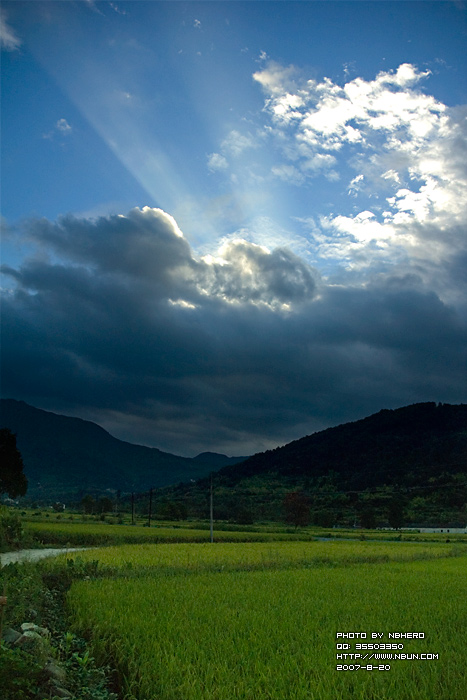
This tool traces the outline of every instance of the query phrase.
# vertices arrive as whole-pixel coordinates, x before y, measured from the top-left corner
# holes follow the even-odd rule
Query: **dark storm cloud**
[[[319,280],[317,272],[290,251],[283,248],[278,248],[270,252],[261,247],[238,239],[222,247],[220,263],[215,261],[205,266],[200,275],[204,275],[210,293],[232,301],[248,302],[263,302],[267,304],[286,304],[310,300],[315,296]]]
[[[100,218],[96,220],[79,219],[72,216],[62,217],[58,223],[52,223],[45,219],[32,223],[30,234],[37,241],[52,247],[56,253],[76,262],[89,265],[100,272],[110,274],[122,274],[126,276],[160,281],[161,277],[166,282],[172,270],[184,265],[189,265],[192,261],[190,248],[172,217],[159,210],[146,207],[142,210],[135,208],[126,216],[120,215]]]
[[[120,437],[153,445],[184,455],[208,449],[244,454],[280,444],[331,424],[360,417],[384,407],[393,407],[421,400],[462,401],[465,397],[465,364],[466,330],[461,312],[440,299],[415,276],[376,279],[371,285],[350,287],[325,285],[316,271],[287,249],[268,250],[243,241],[230,241],[213,258],[196,259],[173,219],[162,211],[133,209],[126,217],[109,217],[92,221],[67,217],[54,224],[47,221],[30,222],[28,234],[40,251],[18,269],[5,269],[15,286],[3,300],[3,394],[43,407],[96,420]]]

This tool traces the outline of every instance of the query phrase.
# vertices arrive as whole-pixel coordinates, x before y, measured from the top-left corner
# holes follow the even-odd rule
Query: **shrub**
[[[0,697],[4,700],[34,700],[39,696],[40,688],[46,679],[42,665],[36,662],[30,654],[19,649],[10,649],[2,642],[0,646]]]
[[[6,508],[1,508],[0,513],[0,547],[16,547],[20,545],[22,533],[22,527],[21,520],[18,514],[9,510]]]

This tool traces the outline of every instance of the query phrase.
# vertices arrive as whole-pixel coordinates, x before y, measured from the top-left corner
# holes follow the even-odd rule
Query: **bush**
[[[11,547],[19,547],[21,543],[22,531],[22,527],[21,520],[18,514],[9,510],[6,508],[0,508],[0,548]]]
[[[0,591],[6,590],[7,604],[4,608],[3,626],[17,628],[24,622],[33,621],[43,627],[45,620],[42,614],[49,606],[50,600],[44,600],[41,576],[37,567],[30,563],[12,563],[0,568]]]
[[[42,665],[36,662],[30,654],[19,649],[10,649],[2,642],[0,648],[0,697],[4,700],[35,700],[39,695],[40,690],[46,679]]]

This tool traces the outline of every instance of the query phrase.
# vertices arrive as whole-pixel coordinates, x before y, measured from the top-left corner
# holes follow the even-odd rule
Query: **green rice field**
[[[150,528],[142,525],[112,524],[92,520],[85,522],[75,521],[71,522],[46,520],[35,521],[31,519],[23,524],[26,533],[42,544],[65,546],[92,545],[99,546],[156,542],[210,542],[209,524],[185,523],[179,525],[159,524]],[[396,540],[434,542],[445,542],[448,537],[451,542],[467,542],[467,534],[432,534],[413,532],[373,531],[308,528],[296,530],[270,526],[242,527],[216,523],[214,535],[215,542],[256,542],[283,541],[309,541],[317,538],[336,539]]]
[[[84,561],[98,560],[104,576],[74,582],[67,597],[73,629],[88,636],[97,659],[113,663],[118,670],[124,700],[466,700],[465,650],[467,646],[467,555],[464,544],[331,541],[327,542],[196,543],[125,546],[79,552]],[[396,649],[355,649],[357,643],[404,645]],[[424,638],[389,638],[388,633],[424,633]],[[366,632],[367,638],[337,638],[337,634]],[[419,654],[419,658],[387,658],[393,654]],[[337,654],[361,653],[361,657],[337,659]],[[349,649],[337,649],[337,643],[350,644]],[[371,632],[385,635],[371,640]]]
[[[99,561],[99,567],[140,571],[146,568],[184,573],[189,572],[274,568],[304,568],[320,566],[339,566],[360,563],[381,563],[393,561],[409,561],[467,554],[467,544],[455,544],[427,543],[355,542],[344,540],[305,542],[279,542],[213,543],[189,543],[126,545],[87,550],[79,553],[78,558],[83,561]],[[76,556],[72,553],[58,556],[57,561]]]
[[[151,527],[124,525],[113,525],[92,521],[84,523],[50,522],[26,522],[25,531],[43,544],[71,545],[104,545],[131,543],[160,542],[209,542],[210,536],[209,528],[197,529],[192,527],[164,526]],[[315,539],[315,533],[302,532],[294,533],[281,533],[264,531],[222,530],[216,530],[215,541],[268,541],[298,539]]]

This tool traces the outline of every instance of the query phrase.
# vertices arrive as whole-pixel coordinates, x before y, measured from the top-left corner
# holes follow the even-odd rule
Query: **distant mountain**
[[[385,484],[396,484],[409,486],[438,477],[440,473],[467,473],[467,404],[454,405],[430,403],[416,404],[393,410],[385,409],[364,419],[324,430],[297,440],[278,448],[254,455],[235,467],[225,466],[216,477],[224,483],[233,485],[244,480],[263,476],[284,478],[287,482],[298,482],[333,475],[334,480],[347,489],[364,489]]]
[[[219,453],[209,452],[204,452],[191,459],[198,464],[210,465],[212,470],[217,470],[226,465],[226,464],[233,465],[243,461],[248,458],[247,456],[239,457],[234,457],[230,458],[225,455]]]
[[[215,518],[245,523],[261,520],[280,520],[284,518],[284,498],[293,491],[299,491],[310,507],[311,523],[328,527],[338,524],[348,527],[361,522],[367,527],[391,524],[398,528],[401,523],[434,524],[465,526],[467,519],[467,405],[421,403],[393,410],[385,410],[363,419],[321,431],[272,450],[257,454],[233,466],[227,465],[213,475]],[[209,482],[205,477],[195,482],[163,489],[165,498],[184,505],[192,516],[207,517]]]
[[[29,482],[28,495],[36,499],[77,500],[86,493],[96,495],[108,489],[141,492],[153,487],[162,487],[154,498],[162,504],[179,504],[193,517],[209,517],[209,474],[214,473],[214,510],[216,518],[246,523],[256,520],[281,520],[284,496],[292,490],[302,491],[309,500],[313,523],[327,526],[337,523],[347,526],[357,522],[391,523],[387,514],[396,512],[407,523],[465,523],[467,512],[467,405],[423,403],[392,410],[383,410],[366,418],[315,433],[278,448],[244,458],[231,458],[207,451],[191,459],[118,440],[94,423],[41,410],[19,401],[0,400],[1,416],[0,425],[15,432]]]
[[[202,477],[223,466],[236,463],[244,458],[230,458],[220,454],[206,453],[194,458],[184,458],[156,449],[133,444],[116,439],[95,423],[77,418],[68,417],[33,407],[24,402],[11,399],[1,399],[0,404],[0,427],[6,427],[16,434],[18,448],[21,452],[29,484],[28,497],[63,498],[76,494],[111,489],[125,491],[141,491]]]

